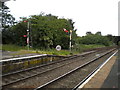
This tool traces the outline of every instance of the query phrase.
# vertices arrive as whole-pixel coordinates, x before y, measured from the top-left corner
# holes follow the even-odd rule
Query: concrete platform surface
[[[112,68],[109,74],[101,87],[102,88],[118,88],[119,87],[120,89],[119,85],[120,87],[119,83],[120,84],[119,80],[120,82],[120,77],[119,79],[120,75],[120,69],[119,71],[120,67],[120,64],[119,66],[120,62],[120,53],[119,51],[119,55],[117,54],[119,56],[116,61],[112,67]]]
[[[113,56],[103,67],[95,76],[93,76],[91,80],[86,84],[84,86],[82,89],[82,90],[87,89],[93,89],[97,88],[101,90],[103,89],[104,90],[105,89],[110,90],[108,89],[116,90],[120,90],[120,51],[119,49],[118,53]]]

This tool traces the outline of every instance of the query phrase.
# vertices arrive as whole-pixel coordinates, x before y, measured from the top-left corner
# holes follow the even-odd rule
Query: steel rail
[[[17,82],[30,78],[41,74],[47,72],[58,68],[68,64],[73,63],[71,62],[63,65],[61,65],[59,66],[45,71],[35,74],[34,74],[30,76],[28,76],[24,78],[18,79],[16,80],[3,85],[1,86],[4,87]],[[83,55],[90,54],[96,51],[90,51],[92,52],[88,52],[86,53],[81,55],[68,58],[64,59],[65,60],[66,60],[78,57]],[[14,72],[16,73],[11,73],[13,74],[18,73],[18,72]],[[62,59],[62,61],[63,61],[63,60]],[[74,61],[73,60],[73,62],[74,62]],[[38,68],[38,67],[37,66],[37,68]],[[33,69],[33,68],[32,67],[32,69]],[[20,73],[21,72],[19,72],[19,73]],[[9,75],[9,74],[8,73],[8,75]],[[5,74],[5,76],[6,76],[6,75]]]
[[[72,62],[58,66],[54,68],[49,69],[45,71],[39,73],[33,74],[30,76],[29,76],[15,80],[6,84],[2,85],[3,87],[6,86],[7,86],[14,83],[24,80],[34,77],[47,72],[50,71],[52,71],[53,70],[61,67],[74,62],[73,60]],[[19,73],[20,73],[20,72],[19,71]]]
[[[79,87],[79,89],[80,90],[80,88],[82,88],[83,87],[85,83],[87,83],[88,78],[90,80],[102,67],[115,55],[118,51],[118,50],[110,56],[106,61],[101,64],[96,68],[86,77],[78,84],[71,90],[77,90]]]
[[[113,49],[100,56],[94,59],[93,59],[90,61],[84,64],[83,64],[80,66],[62,75],[44,84],[40,86],[33,90],[37,90],[45,88],[48,84],[49,85],[54,82],[62,78],[63,78],[68,75],[78,70],[79,69],[83,68],[84,67],[97,60],[100,58],[101,58],[106,55],[115,50],[116,49]]]
[[[37,66],[29,68],[26,69],[13,72],[1,75],[0,76],[2,77],[14,74],[27,71],[30,70],[35,69],[46,66],[57,63],[65,61],[71,59],[85,55],[94,53],[95,52],[97,51],[91,51],[89,52],[78,55],[71,56],[57,61],[51,62],[50,63]]]

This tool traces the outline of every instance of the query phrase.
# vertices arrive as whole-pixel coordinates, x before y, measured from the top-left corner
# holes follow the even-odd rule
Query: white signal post
[[[27,22],[27,43],[28,49],[29,51],[30,44],[29,39],[29,35],[30,37],[29,33],[30,29],[29,31],[29,19]]]
[[[21,20],[22,18],[24,23],[25,21],[27,24],[27,37],[26,41],[28,49],[29,51],[30,45],[30,21],[28,20],[24,20],[25,18],[20,17]]]
[[[72,30],[70,30],[70,41],[69,46],[71,52],[71,46],[72,34]]]

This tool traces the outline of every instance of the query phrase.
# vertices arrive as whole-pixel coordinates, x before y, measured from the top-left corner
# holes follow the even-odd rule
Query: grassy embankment
[[[33,53],[43,54],[58,55],[64,55],[62,56],[67,55],[71,55],[71,52],[68,50],[64,50],[58,51],[54,49],[41,50],[37,49],[35,50],[31,48],[29,49],[31,50],[27,50],[28,48],[24,46],[22,47],[23,46],[19,47],[21,46],[11,45],[2,45],[2,47],[0,47],[0,50],[11,51],[17,52],[13,54],[15,55],[19,55]],[[85,50],[93,48],[104,47],[103,45],[79,45],[78,49],[74,50],[72,50],[72,54],[78,54]]]

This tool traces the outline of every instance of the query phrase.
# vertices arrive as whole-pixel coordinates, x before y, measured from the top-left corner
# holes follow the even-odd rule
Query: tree
[[[109,33],[106,37],[110,40],[109,41],[113,42],[115,45],[118,45],[120,40],[120,36],[113,36],[110,34]]]
[[[2,42],[3,44],[12,43],[13,41],[12,33],[10,28],[16,23],[15,20],[15,19],[12,15],[8,13],[9,11],[9,7],[7,7],[4,3],[0,3],[2,4],[1,7],[2,5],[1,10],[2,12],[0,14],[1,14],[1,18],[2,22],[1,21],[2,27],[1,26],[2,30],[1,32],[2,34]]]
[[[98,32],[94,33],[97,35],[102,35],[100,31]]]
[[[15,19],[12,15],[8,13],[9,11],[9,7],[7,7],[3,2],[2,4],[2,25],[3,29],[7,29],[8,28],[16,23],[15,20]]]
[[[26,45],[26,38],[22,36],[25,35],[26,35],[27,31],[26,33],[27,27],[27,23],[23,21],[26,20],[30,22],[30,38],[31,36],[30,41],[31,41],[30,43],[33,47],[34,48],[46,48],[44,49],[50,48],[54,48],[58,45],[61,45],[63,49],[68,49],[69,47],[69,33],[64,32],[63,29],[64,28],[69,31],[70,30],[72,30],[73,34],[71,35],[75,38],[77,36],[76,31],[75,29],[74,31],[74,25],[73,27],[74,22],[71,20],[70,19],[58,18],[58,16],[55,16],[51,14],[44,15],[42,12],[40,15],[33,15],[29,17],[31,18],[23,18],[21,19],[23,20],[17,24],[15,25],[10,28],[9,32],[11,32],[11,36],[14,37],[13,40],[11,39],[14,44],[21,45]],[[73,44],[75,43],[75,39],[74,38],[72,41],[72,45]]]
[[[113,42],[109,41],[110,40],[106,37],[98,34],[89,34],[91,35],[87,35],[81,38],[80,40],[80,44],[85,44],[89,45],[90,44],[95,44],[108,46]]]
[[[114,42],[117,46],[118,44],[119,46],[120,36],[113,36],[114,40]]]
[[[87,34],[85,35],[91,35],[93,34],[89,31],[85,33]]]

